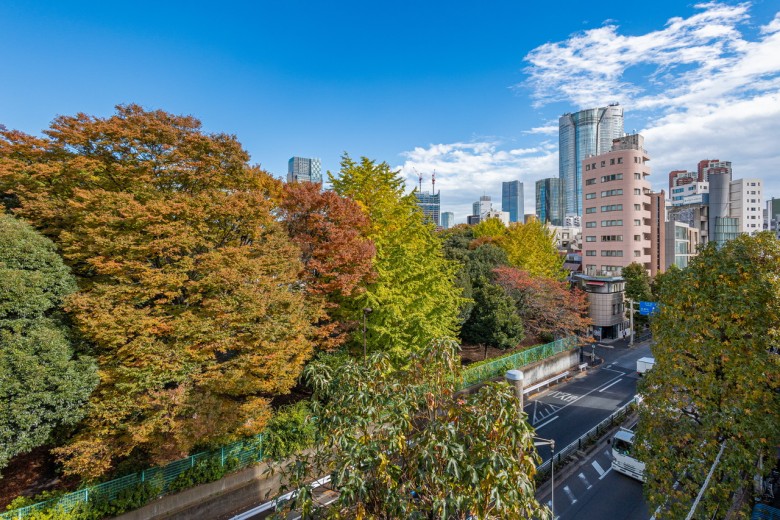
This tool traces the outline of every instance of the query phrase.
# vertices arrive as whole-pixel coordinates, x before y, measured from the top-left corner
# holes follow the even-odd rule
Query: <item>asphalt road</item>
[[[524,410],[527,414],[529,423],[535,427],[537,436],[555,440],[556,448],[560,450],[576,440],[620,407],[627,403],[635,396],[638,377],[636,370],[636,359],[650,355],[650,348],[648,343],[631,348],[626,347],[624,342],[619,342],[607,348],[596,346],[596,355],[605,359],[604,363],[582,375],[578,375],[567,383],[555,386],[535,396],[525,403]],[[538,450],[544,461],[550,458],[550,448],[542,445]]]

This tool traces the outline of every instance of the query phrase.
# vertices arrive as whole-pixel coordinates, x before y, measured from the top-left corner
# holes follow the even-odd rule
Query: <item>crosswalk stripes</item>
[[[556,512],[566,518],[565,513],[567,509],[575,504],[582,498],[603,478],[612,471],[611,464],[611,453],[607,450],[596,454],[593,460],[588,464],[583,465],[578,473],[573,474],[564,481],[556,484]],[[557,496],[561,496],[562,501],[557,500]],[[558,495],[559,489],[561,493]]]

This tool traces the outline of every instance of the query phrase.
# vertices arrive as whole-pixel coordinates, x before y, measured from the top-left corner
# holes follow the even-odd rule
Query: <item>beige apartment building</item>
[[[651,189],[649,180],[650,170],[648,165],[649,157],[644,147],[644,138],[639,133],[614,139],[610,152],[588,157],[582,161],[583,202],[582,233],[583,271],[588,276],[619,276],[623,267],[635,262],[644,265],[648,271],[657,271],[663,260],[656,259],[656,270],[651,262]]]

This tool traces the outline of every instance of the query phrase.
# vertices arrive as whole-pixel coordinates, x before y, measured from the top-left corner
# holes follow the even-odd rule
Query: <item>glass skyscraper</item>
[[[322,179],[321,160],[301,157],[291,157],[288,162],[288,167],[287,182],[311,182],[322,183]]]
[[[575,215],[582,216],[582,186],[581,163],[586,157],[609,152],[612,145],[612,140],[624,136],[623,108],[616,104],[605,107],[584,110],[574,113],[567,113],[559,118],[559,176],[562,193],[562,208],[564,215]]]
[[[448,229],[454,226],[454,212],[443,212],[441,215],[441,228]]]
[[[509,222],[522,222],[524,217],[524,203],[523,184],[519,181],[502,182],[502,211],[509,213]]]
[[[421,192],[414,191],[417,199],[417,205],[422,211],[426,220],[433,222],[436,226],[440,226],[440,192],[433,194],[427,191]]]
[[[556,226],[563,226],[563,218],[561,210],[561,204],[560,179],[556,178],[547,178],[536,181],[535,187],[536,203],[536,216],[541,223],[549,223]]]

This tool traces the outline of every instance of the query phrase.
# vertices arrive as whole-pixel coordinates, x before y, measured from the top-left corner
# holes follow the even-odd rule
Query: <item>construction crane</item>
[[[419,187],[418,192],[421,193],[422,191],[422,187],[423,175],[419,173],[417,169],[414,167],[412,167],[412,168],[418,177],[419,181]]]

